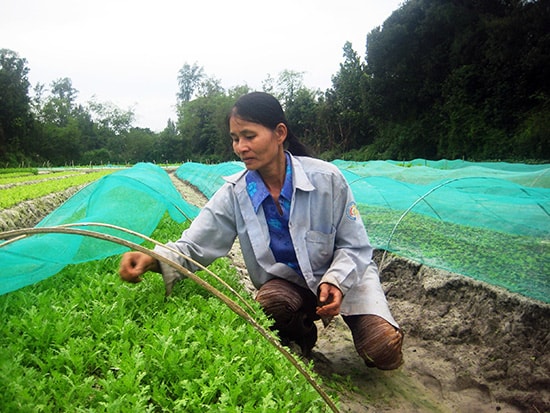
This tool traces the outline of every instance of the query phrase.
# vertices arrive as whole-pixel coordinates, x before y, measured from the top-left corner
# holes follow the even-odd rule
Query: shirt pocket
[[[329,233],[325,233],[311,230],[306,233],[306,244],[311,267],[314,273],[325,272],[328,268],[333,258],[334,252],[335,232]]]

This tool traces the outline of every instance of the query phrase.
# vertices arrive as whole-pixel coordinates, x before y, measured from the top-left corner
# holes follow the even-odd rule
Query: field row
[[[24,201],[35,199],[52,193],[64,191],[69,188],[93,182],[100,178],[113,172],[112,170],[100,170],[102,171],[76,173],[72,172],[61,176],[61,179],[45,179],[23,185],[17,185],[6,188],[0,189],[0,210],[12,207]],[[5,179],[6,183],[23,182],[28,176],[17,176],[10,179]],[[31,180],[36,180],[36,175],[30,175]],[[5,177],[1,174],[0,179]]]
[[[23,185],[41,182],[49,180],[58,179],[63,179],[70,176],[79,175],[86,172],[81,171],[77,171],[72,170],[68,171],[54,171],[45,173],[35,174],[31,173],[23,174],[0,174],[0,190],[3,189],[14,186]]]

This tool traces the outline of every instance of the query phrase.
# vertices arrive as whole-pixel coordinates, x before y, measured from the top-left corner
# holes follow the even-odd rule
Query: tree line
[[[261,89],[277,96],[283,104],[291,127],[314,154],[326,159],[341,158],[358,160],[407,158],[529,161],[546,161],[550,159],[550,3],[546,0],[407,0],[384,23],[367,34],[365,56],[360,56],[347,41],[343,47],[343,59],[329,89],[325,91],[311,89],[304,85],[302,72],[285,70],[274,77],[267,75]],[[68,77],[55,80],[49,85],[29,85],[27,61],[12,50],[0,49],[0,166],[89,164],[150,162],[171,163],[186,161],[217,162],[234,159],[225,123],[228,111],[239,96],[252,90],[246,84],[224,89],[219,80],[206,74],[198,63],[184,64],[177,74],[177,119],[169,119],[162,133],[134,126],[133,109],[121,109],[112,104],[94,101],[77,103],[78,92]]]

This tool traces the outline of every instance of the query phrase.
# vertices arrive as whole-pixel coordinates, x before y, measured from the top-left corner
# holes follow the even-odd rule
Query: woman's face
[[[284,153],[283,144],[287,134],[287,130],[285,125],[281,123],[273,130],[262,125],[244,120],[235,116],[231,116],[229,123],[230,133],[232,140],[233,150],[238,157],[242,160],[248,170],[268,170],[269,167],[280,161],[281,157]]]

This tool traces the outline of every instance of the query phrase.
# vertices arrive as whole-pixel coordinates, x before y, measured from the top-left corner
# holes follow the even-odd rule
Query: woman
[[[325,323],[340,313],[351,330],[356,349],[367,365],[385,369],[396,369],[402,362],[401,350],[403,335],[390,312],[380,283],[376,265],[372,260],[372,249],[350,189],[341,173],[332,164],[308,157],[305,148],[291,132],[280,103],[267,93],[255,92],[243,96],[238,100],[228,116],[228,124],[234,152],[246,166],[246,170],[226,178],[226,182],[211,199],[177,242],[167,244],[205,265],[227,254],[237,236],[250,277],[258,292],[256,298],[266,313],[274,319],[274,328],[283,342],[295,341],[305,355],[309,354],[317,339],[315,320],[322,318]],[[129,251],[121,259],[120,274],[125,281],[139,282],[143,273],[150,270],[162,273],[169,292],[181,275],[168,266],[143,253]],[[195,271],[195,267],[161,247],[157,247],[155,251]]]

